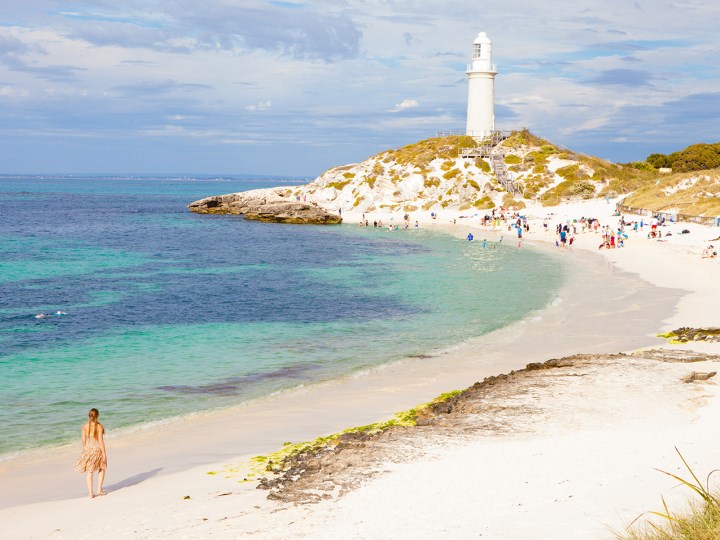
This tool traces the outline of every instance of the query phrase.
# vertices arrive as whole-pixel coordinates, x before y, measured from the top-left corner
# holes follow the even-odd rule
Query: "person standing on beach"
[[[98,422],[99,411],[93,407],[88,414],[88,422],[82,426],[82,450],[80,455],[74,468],[75,471],[86,473],[86,482],[90,498],[107,494],[102,490],[107,464],[107,459],[104,441],[104,426]],[[97,488],[97,492],[93,493],[93,474],[98,471]]]

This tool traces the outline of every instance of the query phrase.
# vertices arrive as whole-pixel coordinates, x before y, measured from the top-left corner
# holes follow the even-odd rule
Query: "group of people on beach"
[[[410,227],[410,218],[409,214],[405,214],[403,221],[402,229],[407,231]],[[359,223],[359,227],[370,227],[371,225],[370,221],[366,217],[363,212],[361,221]],[[372,228],[384,228],[383,222],[380,218],[372,222]],[[400,230],[401,226],[397,224],[389,224],[387,227],[389,231],[396,231]],[[419,228],[419,222],[416,220],[414,224],[414,228],[417,229]]]

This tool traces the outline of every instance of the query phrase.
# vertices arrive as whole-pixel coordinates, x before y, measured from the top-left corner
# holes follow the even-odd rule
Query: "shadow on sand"
[[[163,469],[160,467],[132,476],[121,481],[105,487],[106,491],[115,491],[132,486],[136,485],[154,476],[160,472]]]

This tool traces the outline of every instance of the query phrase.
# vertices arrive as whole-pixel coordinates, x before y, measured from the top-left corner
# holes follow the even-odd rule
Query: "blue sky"
[[[387,148],[394,148],[447,131],[464,131],[467,90],[465,70],[476,34],[485,30],[492,40],[499,73],[496,80],[496,125],[502,129],[526,128],[561,145],[618,162],[643,159],[652,151],[669,152],[696,142],[720,141],[720,42],[717,37],[720,3],[700,0],[607,1],[557,0],[551,4],[525,0],[487,1],[311,0],[307,1],[171,0],[81,0],[74,2],[0,0],[0,173],[38,173],[67,172],[228,174],[239,173],[315,176],[336,165],[357,162]]]

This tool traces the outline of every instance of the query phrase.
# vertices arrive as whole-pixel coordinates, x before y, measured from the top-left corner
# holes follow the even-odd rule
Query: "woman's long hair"
[[[88,426],[88,438],[97,440],[97,428],[98,422],[99,412],[96,408],[92,408],[88,414],[89,419]]]

